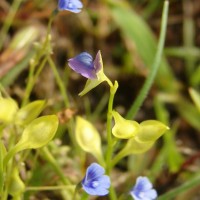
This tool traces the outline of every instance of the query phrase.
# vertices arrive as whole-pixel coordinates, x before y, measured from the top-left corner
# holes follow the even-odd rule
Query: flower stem
[[[26,187],[26,191],[44,191],[59,190],[68,189],[72,187],[74,187],[74,185],[66,185],[68,186],[64,185],[60,185],[58,186],[38,186],[40,187],[30,186]]]
[[[28,81],[25,92],[25,95],[22,102],[22,106],[26,105],[29,100],[30,95],[36,80],[37,80],[38,77],[43,68],[46,63],[47,58],[46,57],[47,56],[49,55],[49,47],[51,38],[50,35],[51,27],[53,20],[57,13],[56,11],[53,11],[51,15],[49,20],[48,25],[46,36],[42,46],[35,56],[35,58],[33,58],[30,65],[30,69],[29,74]],[[41,63],[39,68],[36,73],[35,72],[35,69],[38,64],[40,60],[45,54],[45,58],[43,59],[42,63]],[[36,74],[34,76],[34,73]]]
[[[110,94],[108,106],[107,119],[107,144],[106,161],[106,173],[109,175],[111,171],[112,168],[111,163],[112,156],[113,150],[113,142],[111,133],[112,125],[112,115],[113,105],[114,97],[118,87],[118,83],[119,82],[115,81],[114,85],[110,84]],[[114,189],[112,185],[111,184],[110,191],[109,195],[111,200],[117,200],[116,194]]]
[[[61,79],[59,74],[53,61],[51,57],[49,55],[48,57],[48,61],[50,65],[50,66],[52,69],[55,76],[56,80],[61,92],[64,99],[65,106],[68,107],[69,107],[69,102],[68,97],[66,93],[65,86],[62,80]]]
[[[125,155],[123,151],[123,148],[113,159],[111,165],[112,169]]]
[[[34,76],[34,70],[35,66],[31,66],[30,68],[28,82],[26,87],[25,94],[22,104],[22,106],[27,104],[28,101],[32,90],[36,81],[37,81],[37,79],[45,65],[47,60],[46,56],[41,63],[37,71],[36,72]]]
[[[111,167],[111,163],[113,147],[112,135],[111,134],[112,116],[113,104],[114,96],[117,90],[118,86],[118,82],[116,80],[113,86],[114,87],[110,87],[110,94],[108,106],[107,119],[107,144],[108,142],[107,146],[106,159],[106,170],[107,174],[110,174]]]
[[[81,186],[82,188],[81,183],[78,183],[75,188],[72,200],[76,200],[76,197],[78,192],[81,188]]]
[[[159,197],[158,196],[158,200],[167,200],[172,199],[178,196],[178,194],[180,194],[188,190],[189,189],[194,188],[194,187],[199,185],[200,181],[200,173],[199,173],[195,175],[190,179],[190,180],[181,185],[181,186],[171,190],[168,192],[164,194]]]
[[[19,7],[24,0],[15,0],[12,5],[6,18],[0,33],[0,51],[2,47],[5,40],[5,38],[10,27],[17,11]]]
[[[64,176],[63,172],[57,162],[49,151],[47,147],[43,147],[40,151],[44,158],[49,162],[60,177],[62,181],[65,185],[69,185],[70,183],[70,181]]]
[[[144,84],[139,94],[136,99],[133,103],[126,116],[127,119],[131,119],[134,118],[138,111],[140,107],[144,101],[152,85],[158,70],[161,62],[162,54],[164,46],[165,37],[166,33],[167,22],[168,12],[169,2],[167,1],[165,1],[162,16],[161,31],[159,40],[158,45],[158,49],[156,53],[155,59],[150,72],[147,79],[146,79]]]

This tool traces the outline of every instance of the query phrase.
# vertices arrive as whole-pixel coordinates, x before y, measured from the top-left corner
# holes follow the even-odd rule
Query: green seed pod
[[[12,122],[14,120],[16,113],[18,109],[17,103],[12,99],[10,98],[4,98],[0,97],[0,122],[7,124],[8,123]]]
[[[118,112],[114,111],[113,110],[112,114],[114,118],[115,122],[115,124],[113,128],[112,127],[112,132],[115,137],[122,139],[128,139],[137,135],[140,129],[140,128],[139,124],[135,121],[127,120],[122,117]]]
[[[58,117],[55,115],[50,115],[48,116],[43,116],[36,119],[31,122],[24,130],[22,134],[21,138],[17,144],[7,153],[4,159],[4,163],[3,164],[4,168],[5,168],[9,161],[17,152],[27,149],[35,149],[40,148],[48,144],[53,138],[54,137],[58,127]]]
[[[154,143],[155,142],[142,142],[136,139],[136,138],[133,138],[129,139],[125,147],[124,148],[123,150],[122,148],[122,152],[124,155],[125,156],[132,154],[140,154],[145,152],[151,148]]]
[[[169,129],[169,127],[168,127],[159,121],[153,120],[148,120],[141,123],[140,124],[140,130],[136,137],[138,141],[145,142],[153,142],[155,141],[164,134],[165,131]]]
[[[20,140],[16,145],[16,146],[20,147],[20,150],[33,148],[34,149],[39,148],[44,146],[50,142],[54,136],[57,130],[58,126],[58,119],[56,115],[50,115],[48,116],[43,116],[36,119],[31,122],[24,130],[22,136]]]
[[[18,124],[24,125],[29,123],[37,117],[41,113],[45,106],[46,102],[43,100],[38,100],[33,102],[32,102],[23,107],[17,112],[15,122]]]
[[[76,124],[75,135],[77,142],[79,145],[83,150],[92,154],[99,160],[102,160],[103,156],[102,157],[101,143],[101,139],[99,134],[95,127],[89,122],[81,117],[79,115],[76,119]]]

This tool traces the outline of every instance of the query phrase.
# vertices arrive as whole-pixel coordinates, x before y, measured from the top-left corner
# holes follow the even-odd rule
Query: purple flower
[[[86,174],[84,178],[81,183],[83,188],[85,191],[87,193],[91,195],[103,196],[108,194],[109,192],[108,190],[110,186],[110,178],[106,175],[104,175],[105,171],[103,167],[96,163],[92,163],[87,169]]]
[[[67,10],[75,13],[79,13],[81,10],[81,9],[83,6],[82,2],[79,0],[59,0],[58,5],[58,10]]]
[[[85,52],[84,52],[80,54],[75,57],[68,60],[70,68],[71,68],[78,73],[79,73],[83,76],[89,79],[97,79],[97,74],[101,68],[100,59],[100,51],[99,51],[96,56],[94,62],[92,57],[89,53]]]
[[[141,177],[141,176],[137,178],[135,186],[134,186],[130,192],[130,194],[134,199],[135,200],[152,200],[157,198],[157,193],[155,189],[154,190],[152,184],[147,177]]]

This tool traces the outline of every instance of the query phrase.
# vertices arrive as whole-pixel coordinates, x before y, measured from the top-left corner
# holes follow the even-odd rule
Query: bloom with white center
[[[84,178],[81,183],[83,188],[87,194],[88,193],[89,195],[93,195],[102,196],[106,195],[110,192],[108,190],[110,186],[110,178],[106,175],[104,175],[105,171],[103,167],[96,163],[92,163],[87,169],[86,174]]]
[[[141,177],[141,176],[137,178],[135,186],[134,186],[130,192],[130,194],[134,199],[135,200],[153,200],[157,198],[157,193],[155,189],[154,190],[152,184],[147,177]]]
[[[79,0],[59,0],[58,5],[58,10],[63,11],[61,10],[66,10],[76,13],[78,13],[82,10],[81,9],[83,6],[82,2]]]

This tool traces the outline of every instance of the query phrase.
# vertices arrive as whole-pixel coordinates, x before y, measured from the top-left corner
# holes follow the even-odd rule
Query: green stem
[[[78,192],[79,188],[78,185],[77,185],[74,191],[73,197],[72,200],[76,200],[76,196]]]
[[[42,46],[38,52],[37,53],[34,59],[33,58],[31,62],[29,74],[28,81],[25,92],[25,95],[22,102],[22,106],[26,105],[29,100],[30,95],[36,80],[38,80],[37,79],[45,64],[47,59],[46,57],[47,57],[49,53],[48,45],[50,45],[50,35],[51,27],[53,20],[57,13],[57,10],[54,10],[51,15],[49,20],[48,25],[46,36]],[[40,66],[35,75],[34,77],[34,75],[35,69],[38,64],[40,60],[45,54],[45,57],[40,65]],[[47,51],[48,53],[46,53]]]
[[[1,83],[0,84],[0,97],[3,97],[2,93],[3,94],[8,98],[10,98],[10,96],[5,89]]]
[[[2,194],[2,196],[1,200],[7,200],[8,198],[9,187],[11,182],[11,177],[13,169],[13,161],[15,160],[11,159],[15,154],[17,151],[17,147],[15,146],[13,147],[16,137],[15,139],[16,133],[15,131],[14,133],[14,127],[12,127],[12,129],[10,131],[11,137],[10,135],[9,142],[9,149],[11,149],[6,155],[3,161],[3,169],[5,176],[4,183],[3,187],[4,187]]]
[[[66,93],[65,86],[62,80],[61,79],[56,67],[51,57],[49,55],[48,57],[48,61],[50,65],[50,66],[52,69],[56,79],[58,85],[63,96],[65,105],[67,107],[69,107],[69,101]]]
[[[119,82],[115,81],[114,85],[110,84],[110,94],[108,106],[107,119],[107,144],[106,161],[106,173],[109,175],[111,171],[111,162],[113,150],[113,144],[112,135],[111,129],[112,131],[112,115],[113,105],[114,97],[118,87],[118,83]],[[117,200],[117,197],[114,189],[112,185],[111,184],[110,191],[109,195],[111,200]]]
[[[127,119],[132,119],[137,113],[140,107],[144,101],[152,85],[158,70],[161,62],[162,55],[164,44],[166,32],[167,22],[168,12],[169,2],[167,1],[165,1],[164,6],[162,17],[161,30],[160,36],[158,44],[158,49],[156,53],[155,59],[150,72],[147,79],[146,79],[144,84],[139,94],[129,110],[126,116]]]
[[[181,186],[174,189],[162,195],[157,199],[160,200],[167,200],[172,199],[178,196],[178,194],[180,194],[187,191],[188,190],[194,187],[199,186],[200,180],[200,173],[199,173],[193,177],[188,181],[181,185]]]
[[[1,200],[7,200],[8,198],[8,194],[9,190],[8,192],[9,188],[11,179],[12,169],[13,164],[13,160],[10,160],[12,161],[8,163],[6,171],[7,171],[6,173],[6,177],[5,181],[6,179],[4,186],[4,188]]]
[[[45,159],[49,162],[60,177],[62,181],[65,185],[69,185],[70,183],[70,182],[63,174],[63,172],[57,162],[54,158],[50,152],[47,147],[43,147],[40,151]]]
[[[1,30],[0,37],[0,51],[2,47],[5,40],[5,38],[10,27],[15,16],[18,9],[20,5],[24,0],[15,0],[12,5],[6,18],[2,28]]]
[[[184,47],[189,48],[190,48],[194,47],[195,35],[195,24],[193,18],[193,11],[192,6],[193,6],[191,2],[189,1],[183,1],[183,14],[184,12],[183,19],[183,41]],[[186,73],[189,79],[190,79],[191,76],[194,70],[195,65],[196,61],[196,59],[195,58],[190,56],[191,55],[187,55],[185,58],[186,66]]]
[[[117,200],[117,196],[114,188],[112,184],[110,187],[110,189],[109,196],[111,200]]]
[[[8,152],[4,158],[3,163],[3,169],[5,170],[11,158],[14,157],[15,154],[19,151],[20,151],[20,147],[16,145],[17,146],[15,146],[9,151]]]
[[[0,141],[0,194],[2,194],[3,190],[4,175],[3,166],[3,161],[4,153],[3,148],[5,148],[1,140]]]
[[[89,195],[85,192],[84,192],[81,197],[81,200],[88,200]]]
[[[25,91],[25,95],[22,103],[22,106],[26,105],[29,99],[30,95],[35,83],[37,80],[37,79],[45,65],[47,61],[47,58],[45,57],[38,68],[34,76],[34,72],[35,66],[31,66],[30,68],[28,81],[27,86]]]
[[[44,191],[59,190],[68,189],[72,187],[74,187],[74,185],[66,185],[68,186],[64,185],[60,185],[58,186],[45,186],[33,187],[35,186],[31,187],[33,186],[26,187],[26,191]]]
[[[107,174],[110,174],[111,166],[112,153],[113,149],[113,144],[111,132],[112,126],[111,128],[112,122],[112,116],[113,104],[114,96],[117,90],[118,86],[118,82],[116,80],[115,83],[111,88],[110,86],[110,94],[108,106],[107,119],[107,141],[108,145],[107,143],[106,161],[106,166],[107,166],[106,170]]]
[[[127,156],[126,155],[123,150],[123,148],[113,159],[111,165],[112,169],[123,157]]]

